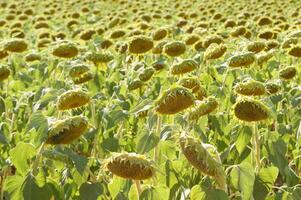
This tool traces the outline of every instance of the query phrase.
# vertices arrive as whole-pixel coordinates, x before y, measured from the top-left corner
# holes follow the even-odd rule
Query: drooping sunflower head
[[[8,67],[3,65],[0,65],[0,82],[6,80],[10,74],[10,71]]]
[[[178,63],[173,65],[171,68],[171,74],[175,75],[179,75],[187,73],[192,71],[196,69],[199,65],[195,60],[191,59],[185,59]]]
[[[139,180],[143,180],[148,179],[154,176],[155,174],[155,170],[151,161],[147,159],[144,155],[133,153],[123,152],[125,153],[115,153],[109,158],[105,161],[105,165],[106,169],[110,171],[113,174],[126,179]]]
[[[227,48],[224,44],[220,44],[218,45],[215,43],[211,44],[206,50],[204,56],[206,60],[210,60],[217,59],[223,56],[227,49]]]
[[[152,36],[153,40],[158,41],[163,39],[167,36],[168,32],[169,31],[165,28],[161,28],[159,29],[158,29],[152,33]]]
[[[200,117],[208,114],[214,111],[218,106],[218,102],[216,98],[212,96],[209,96],[209,97],[199,102],[194,109],[187,114],[187,119],[190,121],[197,121]]]
[[[254,42],[250,42],[247,46],[247,50],[254,53],[258,53],[260,52],[266,48],[266,46],[265,42],[261,41],[252,41]]]
[[[84,73],[83,73],[79,76],[78,77],[74,77],[73,80],[74,84],[82,84],[88,82],[88,81],[93,79],[94,75],[90,72],[86,72]]]
[[[128,90],[132,91],[133,90],[139,89],[140,88],[144,85],[143,81],[136,79],[135,80],[131,80],[128,84]]]
[[[266,120],[271,116],[271,110],[265,105],[259,101],[249,98],[240,98],[235,104],[233,108],[234,108],[234,113],[236,117],[240,120],[247,122],[256,122]]]
[[[186,77],[188,78],[184,78],[179,81],[179,85],[180,85],[186,88],[190,89],[196,98],[197,100],[201,100],[206,97],[207,97],[207,93],[206,89],[202,86],[199,80],[195,77]]]
[[[155,69],[151,68],[147,68],[143,70],[142,69],[141,74],[140,72],[138,76],[141,81],[145,82],[151,79],[151,78],[155,72]]]
[[[188,162],[202,173],[213,177],[217,177],[221,176],[224,172],[223,167],[218,158],[217,159],[218,155],[214,155],[213,153],[217,152],[207,150],[206,145],[199,141],[195,138],[191,136],[190,136],[186,133],[182,133],[179,140],[180,146],[182,151]]]
[[[252,79],[248,79],[244,81],[237,84],[236,84],[234,88],[235,92],[241,95],[250,96],[260,96],[266,94],[266,90],[264,84],[258,81]]]
[[[30,53],[25,56],[25,60],[28,62],[33,62],[34,61],[41,60],[42,59],[41,55],[35,52],[31,52],[33,53]]]
[[[87,93],[79,90],[69,90],[58,97],[57,106],[59,110],[66,110],[76,108],[83,106],[89,102],[90,100],[90,98]]]
[[[155,109],[158,113],[163,114],[169,115],[171,114],[175,114],[184,110],[191,106],[194,102],[194,97],[193,95],[188,89],[181,86],[175,86],[167,90],[156,100],[155,104],[156,108]]]
[[[13,39],[8,40],[4,42],[4,49],[5,51],[14,52],[18,53],[23,52],[27,50],[28,45],[24,39],[17,38],[13,38]]]
[[[278,93],[281,89],[281,88],[280,84],[274,81],[272,81],[274,82],[270,81],[266,83],[265,82],[265,87],[268,94],[271,95]]]
[[[290,49],[288,53],[289,53],[289,55],[299,58],[301,57],[301,45],[296,45],[294,46]]]
[[[79,77],[83,74],[89,71],[89,69],[88,65],[84,64],[75,64],[77,65],[72,66],[69,72],[70,77],[74,78]]]
[[[235,55],[229,58],[228,63],[229,67],[233,68],[242,67],[247,67],[251,65],[256,59],[255,54],[252,52],[245,52],[247,53],[243,53],[236,55]]]
[[[294,66],[291,66],[284,68],[279,71],[279,75],[281,79],[288,80],[289,80],[295,77],[297,73],[297,71],[295,67]]]
[[[89,61],[95,63],[107,63],[114,59],[114,56],[109,52],[102,52],[98,53],[94,52],[88,52],[87,54],[86,52],[85,58]]]
[[[150,38],[143,36],[136,36],[132,38],[129,43],[129,52],[133,54],[143,54],[147,52],[153,48],[153,42]]]
[[[79,52],[78,49],[74,43],[67,41],[61,41],[53,47],[53,49],[52,54],[57,57],[64,58],[72,58],[76,56],[77,56],[78,52]]]
[[[66,119],[56,121],[49,129],[48,134],[48,138],[46,142],[48,144],[69,144],[86,132],[88,128],[88,120],[86,117],[80,116],[73,116]]]
[[[186,45],[182,42],[178,41],[174,41],[170,42],[164,45],[163,52],[166,54],[171,57],[177,57],[185,53],[186,49]]]

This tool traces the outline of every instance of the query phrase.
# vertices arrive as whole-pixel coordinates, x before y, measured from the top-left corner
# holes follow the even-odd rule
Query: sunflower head
[[[237,118],[243,121],[248,122],[256,122],[266,120],[270,117],[271,113],[271,110],[265,105],[259,101],[255,100],[256,99],[245,98],[241,98],[235,103],[234,108],[234,113]]]
[[[169,115],[171,114],[175,114],[184,110],[191,106],[194,102],[194,97],[192,93],[186,88],[180,86],[176,86],[167,90],[156,100],[155,104],[156,108],[155,108],[158,113],[163,114]]]
[[[7,79],[10,74],[10,71],[8,67],[3,65],[0,65],[0,82],[1,82]]]
[[[235,92],[241,95],[250,96],[260,96],[266,94],[265,85],[262,83],[258,81],[251,79],[246,79],[248,80],[238,83],[234,88]]]
[[[88,120],[86,117],[80,116],[74,116],[63,120],[59,120],[54,123],[50,128],[48,132],[48,138],[46,142],[48,144],[69,144],[86,132],[86,131],[88,127]]]
[[[155,172],[155,170],[151,161],[149,160],[143,155],[132,153],[124,152],[126,153],[115,153],[109,158],[105,161],[105,165],[106,169],[110,171],[113,174],[126,179],[139,180],[143,180],[148,179],[154,176]]]
[[[67,110],[80,107],[85,105],[86,104],[90,101],[90,98],[87,93],[84,92],[79,90],[71,90],[64,93],[58,97],[57,106],[59,110]]]

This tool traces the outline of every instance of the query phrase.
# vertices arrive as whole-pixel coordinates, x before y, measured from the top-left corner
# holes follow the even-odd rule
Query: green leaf
[[[142,134],[138,140],[137,148],[137,152],[142,154],[146,153],[150,151],[158,144],[159,140],[160,140],[158,136],[154,135],[156,134],[152,132],[150,133],[145,131],[144,134]]]
[[[0,96],[0,117],[2,114],[3,113],[7,110],[6,109],[5,102],[3,98]]]
[[[301,188],[296,188],[293,192],[293,193],[292,196],[293,194],[293,199],[296,200],[301,200]]]
[[[80,193],[80,194],[79,198],[83,200],[89,199],[90,200],[97,200],[97,199],[103,192],[103,186],[99,183],[83,183],[80,187],[79,191]]]
[[[30,170],[30,165],[28,160],[29,160],[35,156],[36,151],[33,145],[27,143],[21,142],[19,142],[14,148],[10,150],[10,155],[12,163],[14,164],[17,169],[17,172],[24,175],[25,174]]]
[[[26,127],[26,132],[27,132],[33,128],[37,131],[36,134],[37,134],[36,141],[38,141],[40,143],[45,140],[46,136],[47,138],[48,128],[48,123],[47,118],[43,115],[41,111],[37,111],[32,114]]]
[[[218,189],[210,188],[208,189],[204,187],[203,189],[200,185],[197,185],[193,187],[190,192],[190,199],[193,200],[227,200],[229,199],[227,195],[224,191]]]
[[[19,200],[23,200],[22,195],[20,191],[21,191],[22,181],[23,183],[23,177],[18,175],[13,175],[15,176],[10,176],[6,177],[4,185],[4,194],[8,197],[4,199]]]
[[[277,167],[272,167],[274,166],[260,169],[259,173],[259,177],[270,189],[273,186],[275,181],[276,181],[279,171]]]
[[[112,198],[114,199],[118,194],[118,193],[123,192],[124,185],[126,184],[126,180],[117,176],[114,176],[110,183],[108,184],[108,188]]]
[[[166,186],[160,185],[160,186],[153,187],[155,186],[150,186],[144,189],[140,196],[140,200],[163,200],[168,199],[169,195],[169,190]]]
[[[68,155],[68,156],[72,161],[75,166],[76,170],[82,175],[84,173],[86,166],[88,162],[88,159],[86,157],[79,155],[75,153],[70,149],[66,148],[67,149],[64,149],[65,154]]]
[[[267,195],[268,195],[269,191],[269,190],[265,183],[257,176],[256,176],[253,189],[253,196],[255,200],[265,200]]]
[[[241,130],[237,139],[235,143],[236,148],[240,155],[243,153],[241,152],[243,152],[250,141],[250,140],[252,137],[252,131],[249,126],[244,126],[242,130]]]
[[[117,152],[119,148],[119,143],[118,139],[114,138],[107,138],[103,140],[101,144],[103,150],[107,152],[107,151],[112,152]]]
[[[250,163],[245,162],[233,167],[233,168],[230,174],[231,180],[232,185],[237,189],[241,191],[242,196],[242,200],[250,200],[250,199],[252,196],[255,177],[254,169]]]
[[[21,190],[24,198],[24,200],[28,200],[39,199],[48,200],[52,197],[52,193],[50,189],[46,185],[42,187],[39,187],[36,182],[35,178],[29,173],[26,177],[22,185],[22,186]]]

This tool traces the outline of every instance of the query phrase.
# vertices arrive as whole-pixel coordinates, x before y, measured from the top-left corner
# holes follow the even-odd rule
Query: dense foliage
[[[301,40],[301,3],[297,0],[209,0],[113,0],[49,0],[45,1],[29,0],[1,0],[0,5],[0,157],[0,199],[25,200],[42,199],[103,200],[116,199],[183,200],[187,199],[198,200],[301,200],[301,78],[300,74]]]

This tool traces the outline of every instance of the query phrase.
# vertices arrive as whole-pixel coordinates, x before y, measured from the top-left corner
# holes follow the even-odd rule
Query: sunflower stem
[[[141,185],[139,180],[133,180],[135,184],[137,190],[138,200],[140,199],[140,194],[141,196],[142,190]]]
[[[253,125],[252,144],[253,142],[253,160],[255,160],[256,172],[258,173],[260,169],[261,165],[260,167],[260,139],[258,134],[257,125],[255,122]]]
[[[160,133],[161,129],[162,119],[160,115],[157,115],[157,122],[156,126],[157,124],[156,129],[156,137],[157,135],[160,139]],[[158,161],[159,155],[159,149],[158,145],[159,145],[158,143],[154,150],[154,160],[155,162]]]
[[[40,160],[42,156],[43,151],[46,143],[44,141],[39,148],[39,150],[38,150],[36,158],[32,166],[32,173],[35,177],[38,173],[38,168]]]

